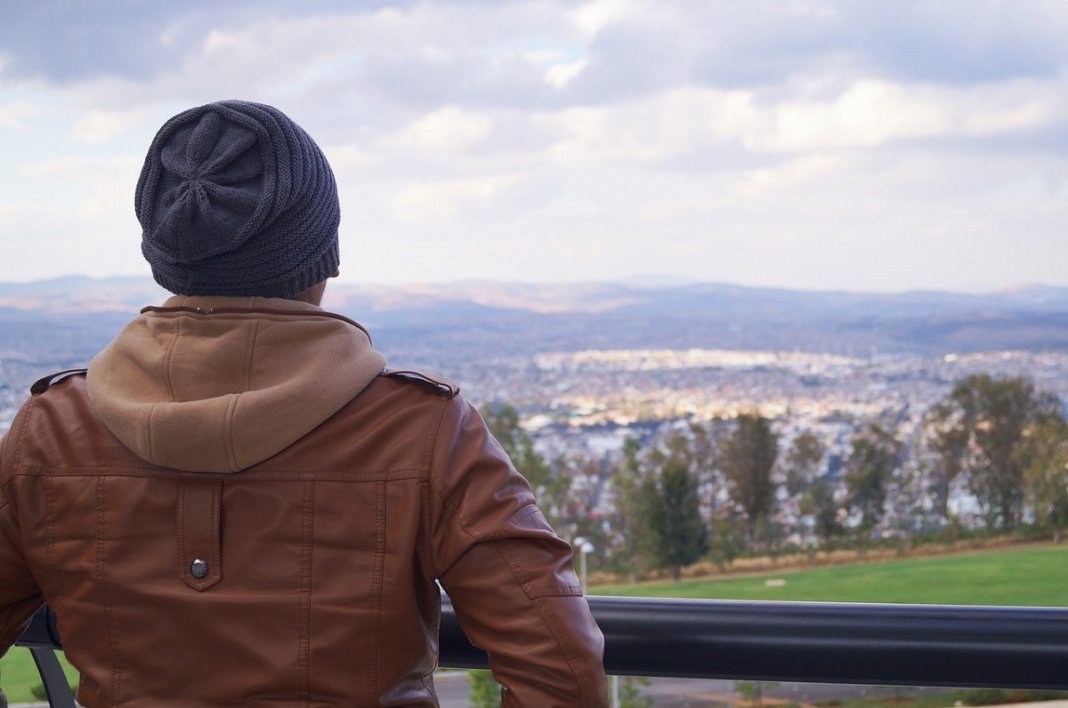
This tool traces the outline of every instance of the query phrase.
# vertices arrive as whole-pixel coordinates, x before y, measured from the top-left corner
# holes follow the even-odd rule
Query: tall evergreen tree
[[[771,430],[770,421],[762,416],[753,414],[742,414],[737,417],[733,431],[722,444],[718,461],[728,483],[728,493],[731,499],[745,514],[749,541],[756,541],[757,529],[767,524],[774,510],[777,485],[772,474],[778,453],[778,435]]]
[[[845,481],[848,491],[848,507],[861,515],[858,531],[862,537],[867,537],[877,527],[885,512],[887,495],[894,473],[901,463],[902,445],[892,434],[877,424],[870,424],[853,436],[851,453],[846,463]]]
[[[637,439],[628,437],[623,444],[623,457],[612,478],[612,485],[614,500],[614,510],[612,516],[612,525],[618,539],[614,565],[627,574],[632,583],[636,581],[638,569],[638,559],[643,547],[642,539],[643,531],[641,513],[641,467],[639,459],[641,447]]]
[[[800,504],[801,512],[812,517],[813,521],[812,532],[825,547],[835,538],[842,534],[842,527],[839,517],[839,511],[841,507],[835,498],[833,484],[825,477],[821,477],[812,482],[803,494]]]
[[[795,497],[807,488],[817,478],[818,466],[824,455],[824,449],[818,437],[810,431],[805,431],[794,438],[786,455],[786,489],[789,497]]]
[[[664,450],[654,449],[646,456],[650,468],[640,487],[639,498],[639,516],[648,534],[645,546],[656,566],[670,569],[673,578],[679,580],[682,568],[699,560],[708,549],[708,530],[700,511],[697,476],[692,472],[693,455],[688,438],[677,432],[668,441]]]
[[[926,466],[927,492],[935,512],[943,520],[949,522],[949,502],[951,487],[964,470],[964,458],[967,453],[969,444],[969,432],[962,422],[959,408],[944,402],[933,407],[926,417],[924,427],[927,448],[931,454],[931,462]]]

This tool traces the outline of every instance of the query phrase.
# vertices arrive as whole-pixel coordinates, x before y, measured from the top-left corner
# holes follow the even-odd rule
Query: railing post
[[[42,607],[34,615],[30,624],[18,641],[19,645],[28,648],[40,674],[49,703],[54,708],[77,708],[65,674],[55,652],[62,647],[55,623],[55,616],[48,607]]]
[[[31,647],[30,651],[42,679],[49,705],[53,708],[76,708],[76,704],[65,674],[55,651],[51,648]]]

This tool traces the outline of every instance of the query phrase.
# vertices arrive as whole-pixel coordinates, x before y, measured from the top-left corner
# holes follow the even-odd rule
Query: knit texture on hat
[[[317,145],[298,125],[272,106],[242,101],[222,101],[187,110],[166,122],[153,139],[138,181],[134,208],[142,227],[142,251],[158,283],[175,294],[190,295],[291,297],[332,276],[339,266],[338,233],[340,211],[333,172]]]

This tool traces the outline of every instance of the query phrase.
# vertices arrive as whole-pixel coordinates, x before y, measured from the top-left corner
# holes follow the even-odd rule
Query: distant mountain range
[[[824,351],[836,353],[909,352],[930,354],[1008,349],[1068,349],[1068,288],[1034,286],[978,295],[930,291],[889,294],[803,291],[643,279],[635,282],[543,284],[482,281],[400,286],[368,286],[334,283],[328,290],[325,306],[353,317],[370,328],[379,342],[419,351],[486,346],[500,353],[601,348],[681,348],[690,347]],[[35,324],[84,329],[97,319],[110,330],[145,304],[160,302],[167,294],[149,279],[130,277],[99,279],[68,277],[23,284],[0,283],[0,326],[19,324],[19,332]]]

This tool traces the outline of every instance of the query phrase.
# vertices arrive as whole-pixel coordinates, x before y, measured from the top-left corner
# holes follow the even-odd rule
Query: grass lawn
[[[41,686],[42,682],[29,650],[21,647],[12,647],[0,661],[0,685],[3,689],[10,703],[25,703],[40,700],[31,694],[34,687]],[[77,672],[65,660],[61,655],[61,660],[69,682],[74,685],[77,680]]]
[[[938,556],[815,568],[810,570],[773,572],[743,577],[651,582],[634,585],[596,586],[590,594],[713,599],[783,600],[991,605],[1068,606],[1068,544],[1006,548],[948,556]],[[786,582],[768,584],[771,579]]]

